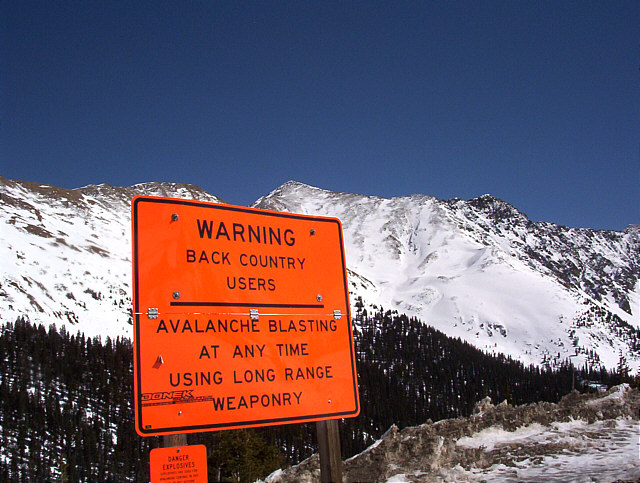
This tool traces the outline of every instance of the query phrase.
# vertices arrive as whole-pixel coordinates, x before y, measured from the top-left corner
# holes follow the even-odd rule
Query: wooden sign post
[[[162,447],[168,447],[187,446],[187,434],[181,433],[183,434],[178,434],[164,435],[162,441]]]
[[[320,460],[321,479],[321,483],[342,482],[342,465],[338,420],[326,420],[316,422],[316,426]]]

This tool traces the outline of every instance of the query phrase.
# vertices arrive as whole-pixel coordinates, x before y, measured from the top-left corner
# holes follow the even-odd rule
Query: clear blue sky
[[[247,205],[291,178],[326,189],[389,197],[421,193],[444,199],[456,197],[468,199],[488,192],[507,201],[534,219],[578,227],[621,229],[640,220],[640,1],[570,2],[484,2],[166,1],[160,2],[84,1],[80,2],[3,0],[0,5],[0,175],[72,188],[96,182],[124,186],[146,181],[172,181],[196,184],[233,204]]]

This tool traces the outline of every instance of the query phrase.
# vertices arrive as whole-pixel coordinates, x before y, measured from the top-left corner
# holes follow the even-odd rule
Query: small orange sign
[[[341,223],[338,219],[283,213],[188,200],[140,196],[132,201],[133,256],[134,372],[136,430],[143,436],[259,426],[350,417],[360,413]]]
[[[207,483],[208,479],[206,446],[202,445],[192,445],[190,446],[158,448],[150,450],[150,471],[151,483]]]

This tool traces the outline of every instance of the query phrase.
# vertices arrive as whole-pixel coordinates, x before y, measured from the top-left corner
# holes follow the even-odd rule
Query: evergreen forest
[[[0,481],[24,482],[31,481],[149,481],[149,451],[161,445],[160,437],[140,438],[134,430],[132,342],[128,339],[90,338],[51,326],[47,328],[19,319],[3,326],[0,335]],[[346,458],[358,453],[374,442],[393,424],[403,427],[471,414],[476,402],[488,396],[495,402],[506,400],[513,405],[545,400],[554,402],[588,379],[613,386],[628,377],[623,367],[611,372],[586,368],[575,369],[568,363],[556,369],[528,366],[502,355],[489,355],[458,339],[452,339],[419,320],[381,309],[372,315],[359,310],[355,320],[354,331],[361,411],[359,417],[340,421],[342,456]],[[203,444],[207,447],[209,481],[254,481],[278,468],[298,463],[316,451],[315,424],[297,424],[250,429],[188,434],[188,444]]]

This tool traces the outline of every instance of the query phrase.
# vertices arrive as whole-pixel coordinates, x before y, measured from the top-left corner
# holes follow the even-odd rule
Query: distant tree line
[[[2,326],[0,336],[0,481],[149,481],[149,451],[160,445],[160,437],[140,438],[134,430],[132,344],[127,338],[90,338],[51,326],[47,329],[22,319]],[[506,400],[513,404],[557,400],[571,390],[574,368],[568,363],[556,370],[528,366],[501,355],[488,355],[461,340],[451,338],[414,318],[381,310],[371,316],[359,311],[354,331],[361,409],[360,417],[341,421],[342,456],[348,457],[361,451],[377,439],[393,424],[403,427],[441,419],[469,415],[477,401],[489,395],[494,401]],[[316,451],[315,424],[298,424],[251,429],[189,434],[189,444],[204,444],[208,447],[210,481],[253,481],[278,468],[299,462]],[[610,385],[631,379],[623,366],[618,371],[584,368],[575,371],[576,381],[595,380]]]

